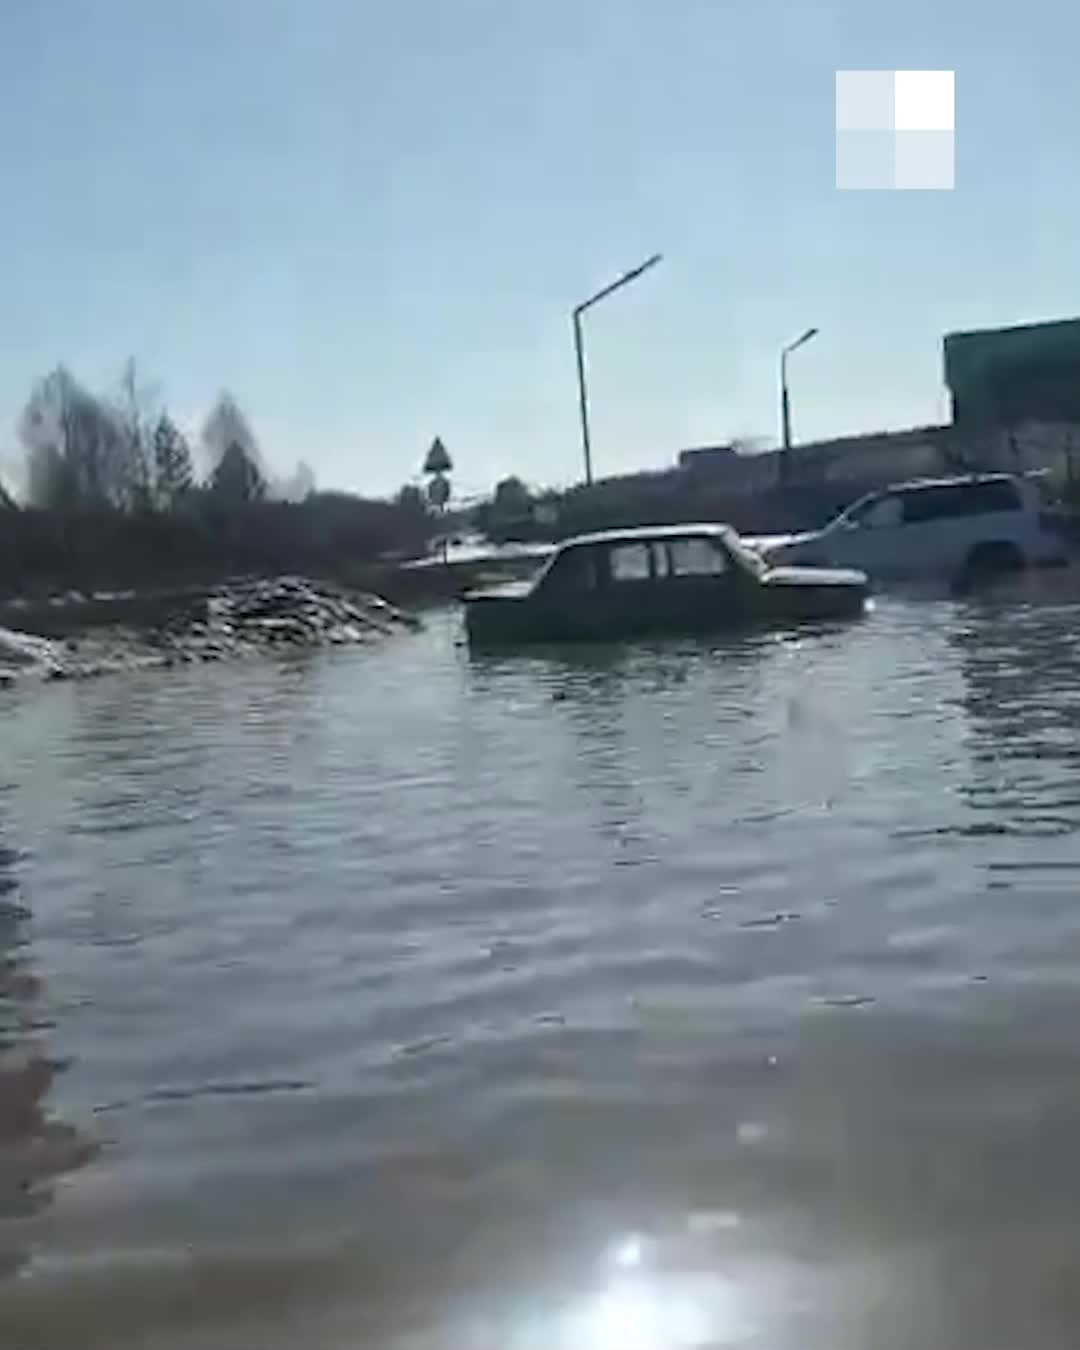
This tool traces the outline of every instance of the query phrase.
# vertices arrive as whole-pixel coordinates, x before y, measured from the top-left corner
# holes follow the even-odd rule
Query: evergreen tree
[[[193,486],[193,465],[189,447],[184,437],[166,412],[161,414],[153,433],[154,499],[159,509],[173,512]]]
[[[239,442],[234,441],[227,446],[210,480],[210,491],[223,505],[234,506],[262,500],[266,497],[267,484],[258,466]]]

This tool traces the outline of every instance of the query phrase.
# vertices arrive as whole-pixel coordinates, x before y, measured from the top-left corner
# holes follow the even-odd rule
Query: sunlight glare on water
[[[510,1328],[506,1338],[508,1350],[650,1350],[701,1350],[705,1347],[735,1346],[742,1343],[756,1331],[747,1315],[737,1284],[720,1273],[689,1273],[657,1268],[647,1259],[645,1244],[637,1234],[620,1241],[594,1286],[564,1306],[538,1312],[534,1319]]]
[[[599,1293],[584,1315],[581,1335],[574,1337],[584,1350],[678,1350],[702,1344],[706,1334],[705,1312],[697,1303],[676,1287],[663,1287],[645,1277],[618,1281]]]

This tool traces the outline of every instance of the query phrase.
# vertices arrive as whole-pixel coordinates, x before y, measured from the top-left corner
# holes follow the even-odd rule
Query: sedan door
[[[659,594],[653,543],[649,540],[628,539],[607,546],[606,571],[607,586],[604,593],[602,622],[605,630],[627,635],[648,632],[662,625],[663,608]]]
[[[745,602],[738,569],[721,542],[711,535],[672,537],[653,545],[663,561],[664,578],[658,585],[669,627],[679,631],[708,630],[736,620]]]
[[[558,554],[539,582],[531,601],[542,637],[556,639],[586,639],[597,636],[607,610],[606,562],[599,547],[582,545],[569,548]]]

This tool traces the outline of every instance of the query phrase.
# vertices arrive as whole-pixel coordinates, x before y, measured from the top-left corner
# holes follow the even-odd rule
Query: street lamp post
[[[635,280],[661,260],[662,255],[655,254],[576,306],[572,311],[580,413],[586,484],[591,485],[593,481],[591,447],[586,379],[582,317],[586,310],[624,286]]]
[[[793,342],[782,348],[780,359],[781,410],[783,458],[782,462],[785,479],[788,471],[791,446],[791,425],[790,400],[787,377],[787,356],[815,337],[819,330],[815,327],[810,327]]]

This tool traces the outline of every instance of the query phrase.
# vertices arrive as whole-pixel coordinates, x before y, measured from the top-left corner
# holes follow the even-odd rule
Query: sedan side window
[[[720,575],[727,571],[729,565],[726,553],[709,538],[701,537],[671,539],[668,544],[672,574],[678,576],[701,576]]]
[[[649,581],[651,575],[650,566],[650,551],[648,543],[633,543],[614,546],[610,553],[610,574],[613,582]]]

